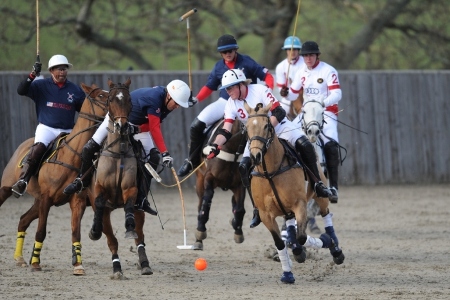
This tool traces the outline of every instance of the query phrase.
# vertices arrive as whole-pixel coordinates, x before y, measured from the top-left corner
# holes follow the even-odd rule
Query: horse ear
[[[249,113],[250,114],[252,109],[251,108],[248,104],[247,101],[244,101],[244,108],[246,109],[247,113]]]
[[[131,78],[129,77],[125,83],[125,85],[128,89],[131,83]]]
[[[258,112],[259,110],[259,109],[263,108],[263,104],[262,103],[258,103],[255,108],[255,112]]]
[[[87,94],[89,93],[92,88],[83,83],[80,84],[80,85],[83,91]]]
[[[110,78],[109,77],[107,83],[110,88],[111,88],[115,85],[114,84]]]

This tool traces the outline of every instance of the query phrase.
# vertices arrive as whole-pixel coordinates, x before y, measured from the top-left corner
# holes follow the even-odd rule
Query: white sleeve
[[[280,87],[284,85],[285,85],[285,80],[286,80],[283,67],[283,62],[285,61],[281,61],[276,67],[276,73],[275,71],[276,79],[276,84],[279,88]]]
[[[300,71],[297,71],[291,84],[289,89],[289,93],[286,98],[287,100],[292,101],[296,100],[298,97],[298,96],[302,89],[302,84],[301,80]]]
[[[333,68],[330,69],[332,70],[328,73],[327,80],[327,84],[329,92],[328,96],[323,100],[326,107],[336,104],[341,100],[342,96],[342,92],[340,88],[340,85],[337,71]]]

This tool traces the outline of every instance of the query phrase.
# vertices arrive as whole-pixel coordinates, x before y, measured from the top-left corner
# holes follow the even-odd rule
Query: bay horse
[[[81,87],[86,95],[77,120],[70,134],[56,141],[49,149],[44,162],[40,168],[38,175],[32,177],[27,187],[27,193],[35,198],[34,203],[30,209],[20,217],[14,259],[19,266],[27,266],[23,256],[23,247],[26,231],[33,220],[39,218],[32,255],[30,262],[31,271],[41,271],[40,255],[47,231],[47,220],[51,206],[59,206],[69,203],[72,213],[71,217],[72,233],[72,262],[74,275],[85,275],[81,257],[81,242],[80,223],[86,207],[86,193],[82,192],[69,197],[63,193],[64,187],[79,173],[81,164],[81,152],[84,145],[92,136],[106,114],[107,106],[108,92],[101,89],[93,83],[90,87],[81,82]],[[35,139],[30,137],[18,147],[9,161],[3,172],[0,191],[0,207],[12,194],[11,186],[18,180],[22,163]]]
[[[246,142],[246,139],[241,122],[234,122],[231,132],[232,136],[227,143],[223,145],[219,154],[215,159],[207,160],[206,157],[209,154],[211,147],[206,145],[201,155],[201,160],[206,162],[196,172],[196,191],[198,198],[198,205],[197,228],[195,234],[196,241],[193,246],[193,250],[203,250],[203,240],[207,238],[207,232],[206,223],[208,222],[210,210],[215,189],[219,187],[225,190],[231,190],[233,194],[231,200],[233,217],[230,222],[234,230],[234,241],[241,244],[244,240],[242,228],[245,212],[244,203],[246,190],[242,183],[240,174],[238,168]],[[213,125],[206,143],[208,144],[215,139],[217,132],[223,125],[223,119]]]
[[[145,219],[144,211],[133,210],[138,191],[137,182],[137,159],[133,148],[132,125],[127,121],[132,108],[131,98],[129,88],[132,80],[128,79],[124,84],[116,84],[108,79],[109,93],[108,104],[108,133],[98,159],[96,172],[89,192],[91,204],[94,209],[94,220],[88,236],[93,240],[98,240],[104,232],[107,239],[107,243],[112,255],[114,279],[124,279],[118,253],[118,241],[113,231],[110,215],[115,208],[125,208],[125,218],[126,238],[134,239],[138,250],[139,262],[142,275],[153,275],[145,251],[143,227]]]
[[[293,162],[289,157],[290,149],[284,147],[282,143],[278,138],[268,116],[271,104],[265,107],[260,103],[253,109],[245,102],[244,106],[248,113],[248,120],[246,126],[250,149],[250,154],[254,169],[252,173],[251,188],[255,205],[259,210],[261,220],[272,235],[283,270],[281,281],[285,283],[294,283],[295,279],[291,271],[292,263],[287,251],[287,247],[281,237],[276,217],[294,213],[297,224],[296,241],[292,246],[292,252],[296,261],[302,264],[306,259],[305,247],[310,247],[315,249],[328,248],[336,264],[342,264],[345,258],[338,244],[338,240],[333,228],[332,215],[329,211],[327,198],[314,197],[320,208],[320,212],[324,220],[326,232],[317,239],[306,234],[306,211],[307,199],[313,198],[314,193],[312,184],[308,183],[307,189],[305,185],[306,176],[304,172],[297,162]]]

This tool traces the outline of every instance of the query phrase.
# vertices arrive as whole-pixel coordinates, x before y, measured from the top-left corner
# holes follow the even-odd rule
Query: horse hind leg
[[[214,193],[214,188],[209,188],[204,190],[204,194],[202,198],[202,204],[200,210],[199,210],[197,219],[198,219],[197,229],[195,233],[196,242],[194,243],[193,248],[195,250],[203,250],[203,245],[202,241],[207,238],[207,233],[206,224],[209,220],[209,216],[212,200]]]
[[[246,212],[243,204],[245,196],[245,190],[241,188],[241,191],[237,192],[232,196],[233,210],[234,218],[232,218],[230,222],[234,230],[235,230],[234,235],[234,239],[236,243],[242,243],[244,240],[244,235],[242,229],[243,221],[245,213]]]
[[[333,261],[338,265],[342,264],[344,261],[345,257],[342,251],[339,247],[339,242],[336,234],[334,230],[332,219],[333,214],[331,213],[326,214],[328,215],[323,216],[323,220],[325,225],[325,230],[326,234],[328,234],[332,241],[331,245],[329,248],[330,252],[333,257]]]
[[[103,221],[102,223],[104,213],[105,205],[105,203],[102,195],[99,195],[95,200],[95,206],[93,223],[90,230],[88,235],[91,240],[98,240],[101,238],[103,230]]]
[[[145,248],[145,244],[146,243],[142,242],[137,245],[137,246],[139,262],[139,267],[141,270],[141,275],[151,275],[154,273],[153,272],[149,264],[149,262],[148,258],[146,254]]]
[[[12,195],[12,191],[11,187],[2,186],[0,189],[0,208],[6,200]]]

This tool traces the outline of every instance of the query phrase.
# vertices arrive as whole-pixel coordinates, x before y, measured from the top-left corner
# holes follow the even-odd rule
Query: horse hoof
[[[24,256],[19,256],[21,257],[15,257],[14,259],[16,263],[16,266],[25,267],[29,266],[28,265],[25,261],[23,257]]]
[[[85,273],[84,269],[82,265],[78,265],[80,266],[75,266],[74,268],[73,275],[79,276],[84,275],[85,275]]]
[[[242,235],[234,234],[234,241],[239,244],[242,243],[243,243],[244,239],[244,235],[240,234]]]
[[[31,272],[38,272],[42,271],[42,270],[41,266],[37,263],[33,263],[35,264],[31,264]]]
[[[306,248],[305,248],[302,246],[295,248],[291,251],[293,251],[294,259],[299,263],[304,263],[306,260]]]
[[[345,259],[345,257],[343,253],[341,252],[343,251],[338,251],[340,252],[336,252],[332,254],[333,256],[333,260],[336,265],[339,265],[343,263]]]
[[[283,274],[280,280],[284,283],[291,284],[295,282],[295,279],[292,272],[288,271],[290,272],[283,272]]]
[[[153,273],[152,269],[149,267],[145,267],[141,269],[141,275],[152,275]]]
[[[88,235],[91,240],[95,241],[100,239],[102,234],[100,233],[102,232],[98,233],[92,230],[90,230]]]
[[[203,250],[203,244],[200,240],[200,242],[195,242],[193,245],[193,250]]]
[[[195,236],[196,240],[203,240],[207,238],[207,231],[205,230],[204,232],[197,230],[196,229]]]
[[[115,280],[120,280],[127,279],[122,275],[124,274],[120,271],[113,273],[110,277],[110,279]]]
[[[137,239],[138,237],[137,233],[133,230],[131,231],[127,231],[125,234],[125,238],[128,239]]]

